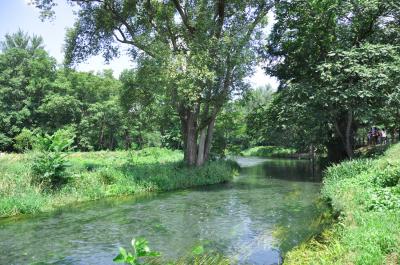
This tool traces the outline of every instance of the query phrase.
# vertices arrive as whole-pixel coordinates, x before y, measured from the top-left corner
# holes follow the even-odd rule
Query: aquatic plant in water
[[[144,238],[136,238],[138,239],[133,238],[131,242],[132,249],[133,251],[132,252],[128,252],[127,250],[122,247],[119,248],[119,253],[113,260],[114,262],[119,263],[123,263],[133,265],[142,265],[146,264],[144,260],[145,258],[150,257],[155,257],[160,256],[160,253],[155,251],[151,251],[148,245],[148,241]]]

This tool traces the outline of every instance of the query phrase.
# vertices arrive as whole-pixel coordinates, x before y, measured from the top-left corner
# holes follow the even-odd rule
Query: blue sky
[[[74,15],[71,7],[65,4],[66,0],[56,0],[57,5],[55,9],[56,17],[53,21],[48,21],[42,22],[39,18],[39,12],[32,6],[28,4],[29,0],[0,0],[0,40],[7,33],[16,32],[19,28],[30,34],[35,34],[43,37],[47,51],[61,63],[63,59],[63,54],[62,50],[66,28],[71,27],[74,22]],[[128,57],[123,55],[119,58],[115,59],[108,64],[105,64],[103,58],[100,56],[90,58],[87,62],[80,64],[76,69],[84,71],[92,71],[96,72],[105,69],[112,69],[117,78],[123,69],[131,68],[133,64]],[[253,86],[261,86],[270,83],[273,87],[277,87],[277,81],[270,77],[266,76],[260,67],[258,67],[254,76],[248,78]]]

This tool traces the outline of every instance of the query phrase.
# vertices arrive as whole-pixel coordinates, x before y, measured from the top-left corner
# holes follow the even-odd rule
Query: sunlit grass
[[[296,150],[292,148],[289,148],[277,146],[257,146],[248,149],[242,152],[241,155],[246,156],[266,157],[273,158],[291,158],[295,156]]]
[[[224,182],[231,179],[235,171],[235,167],[230,161],[219,161],[211,162],[200,168],[188,168],[182,162],[183,157],[182,152],[178,151],[156,148],[149,148],[140,151],[124,152],[126,151],[108,152],[104,151],[100,152],[74,153],[67,159],[71,166],[67,168],[68,183],[56,191],[45,192],[31,182],[31,164],[32,159],[30,154],[18,155],[13,154],[0,156],[0,217],[44,211],[48,211],[63,205],[78,202],[98,199],[110,196],[116,196],[165,191]]]
[[[400,264],[400,143],[385,151],[384,156],[373,159],[362,159],[344,162],[338,165],[330,167],[326,172],[322,194],[332,204],[332,209],[339,217],[336,223],[322,234],[288,253],[285,260],[285,264],[358,264],[362,265],[385,264]]]

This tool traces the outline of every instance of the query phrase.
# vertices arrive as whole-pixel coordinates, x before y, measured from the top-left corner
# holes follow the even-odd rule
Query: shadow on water
[[[320,185],[310,174],[310,169],[305,161],[287,160],[247,160],[238,161],[242,166],[240,174],[230,183],[147,196],[108,199],[66,207],[56,212],[27,217],[0,220],[0,264],[27,264],[37,262],[47,262],[43,264],[111,264],[119,246],[127,246],[132,237],[144,236],[148,239],[152,248],[161,251],[166,258],[171,259],[188,254],[194,246],[201,244],[208,250],[215,250],[242,264],[280,264],[282,254],[320,230],[319,221],[321,210],[318,200]]]
[[[254,175],[267,177],[277,179],[292,181],[303,181],[320,182],[322,178],[322,173],[320,167],[316,166],[313,171],[313,164],[308,160],[281,159],[276,159],[272,160],[266,160],[265,162],[249,167],[243,167],[241,173],[245,175]]]

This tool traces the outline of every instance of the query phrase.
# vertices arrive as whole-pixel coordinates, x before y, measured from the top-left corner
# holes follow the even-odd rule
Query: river
[[[217,251],[242,264],[281,264],[283,254],[319,230],[319,218],[321,211],[317,201],[321,184],[313,174],[308,161],[286,160],[272,160],[253,158],[237,158],[238,162],[241,166],[240,173],[232,182],[205,187],[139,197],[131,197],[107,199],[65,207],[54,212],[27,216],[8,218],[0,220],[0,264],[113,264],[112,260],[118,253],[118,246],[128,247],[132,237],[144,236],[149,242],[151,248],[161,252],[164,257],[172,259],[190,253],[195,246],[202,245],[207,250]]]

